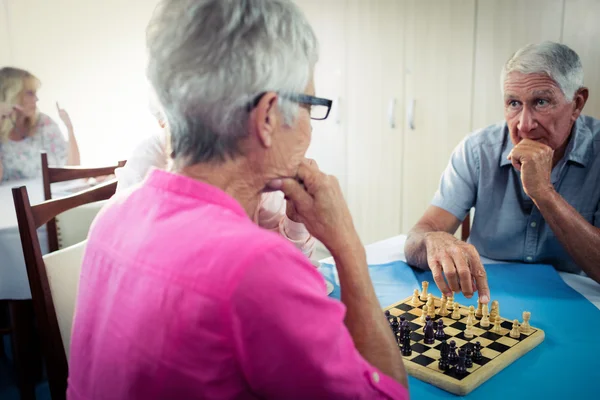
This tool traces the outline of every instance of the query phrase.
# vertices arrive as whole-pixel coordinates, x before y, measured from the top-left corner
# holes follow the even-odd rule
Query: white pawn
[[[442,297],[442,302],[440,308],[437,312],[437,314],[443,317],[447,316],[449,313],[449,312],[447,308],[448,304],[448,300],[446,297]]]
[[[464,336],[467,338],[473,338],[473,322],[469,320],[467,320],[466,329],[464,332]]]
[[[469,308],[469,313],[467,321],[467,325],[470,321],[471,325],[474,325],[475,321],[475,311],[474,306],[471,305]]]
[[[451,317],[453,319],[460,319],[461,317],[459,309],[460,306],[459,305],[457,302],[453,302],[453,311]]]
[[[519,324],[518,320],[515,319],[513,322],[512,329],[510,333],[510,337],[517,339],[520,337]]]
[[[424,305],[422,309],[422,313],[419,321],[423,323],[427,322],[426,321],[426,319],[428,308],[428,306],[426,305]]]
[[[492,330],[492,332],[496,333],[500,333],[501,331],[501,320],[499,315],[498,314],[495,318],[495,321],[494,326]]]
[[[476,318],[481,319],[483,315],[482,310],[482,304],[478,299],[478,306],[475,315]]]
[[[427,303],[428,308],[428,312],[427,315],[432,319],[436,318],[435,317],[435,306],[433,298],[431,294],[429,294],[429,297]]]
[[[418,289],[415,289],[413,295],[413,296],[411,300],[411,304],[416,306],[417,305],[420,303],[419,300],[419,293]]]
[[[531,316],[531,313],[527,311],[523,312],[523,322],[520,327],[520,331],[523,333],[529,333],[531,328],[529,321]]]
[[[420,296],[420,300],[423,301],[427,301],[428,297],[428,293],[427,292],[429,283],[427,281],[423,281],[422,284],[422,291]]]
[[[484,304],[482,308],[482,318],[480,321],[480,326],[486,328],[484,327],[489,327],[490,323],[489,317],[488,306],[487,304]]]
[[[494,300],[492,303],[490,314],[490,318],[493,322],[497,316],[499,315],[499,304],[497,300]]]

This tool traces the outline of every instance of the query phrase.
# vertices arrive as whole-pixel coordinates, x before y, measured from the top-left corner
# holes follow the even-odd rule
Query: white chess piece
[[[499,315],[498,314],[495,318],[495,321],[494,326],[492,330],[492,332],[496,333],[500,333],[501,331],[501,320]]]
[[[428,308],[428,306],[426,305],[424,305],[422,309],[422,313],[419,321],[423,323],[427,322],[426,321],[426,319]]]
[[[490,323],[488,308],[488,304],[484,304],[482,308],[482,318],[480,321],[480,326],[483,327],[489,327]]]
[[[474,325],[475,321],[475,311],[474,306],[471,305],[469,308],[469,313],[467,321],[467,325],[470,321],[471,325]]]
[[[423,281],[422,284],[422,291],[420,296],[420,300],[423,301],[427,301],[428,297],[428,293],[427,292],[429,283],[427,281]]]
[[[476,318],[481,319],[483,315],[482,308],[482,304],[478,299],[477,305],[478,303],[477,309],[475,315]]]
[[[469,320],[467,320],[466,330],[464,332],[464,336],[467,338],[473,338],[473,322]]]
[[[490,314],[490,319],[493,321],[495,321],[496,316],[500,315],[499,314],[499,304],[497,300],[494,300],[492,303]]]
[[[459,312],[460,305],[456,302],[454,302],[453,305],[453,311],[451,317],[453,319],[459,319],[461,318],[460,311]]]
[[[420,303],[419,300],[419,293],[418,289],[415,289],[413,295],[413,296],[411,300],[411,304],[416,306],[417,305]]]
[[[445,296],[443,297],[442,298],[442,302],[440,308],[437,312],[437,314],[443,317],[447,316],[449,314],[448,307],[448,300]]]
[[[510,333],[510,337],[517,339],[520,337],[519,324],[518,320],[515,319],[513,322],[512,329]]]
[[[520,331],[523,333],[529,333],[531,328],[529,321],[530,321],[531,313],[527,311],[523,312],[523,322],[520,327]]]

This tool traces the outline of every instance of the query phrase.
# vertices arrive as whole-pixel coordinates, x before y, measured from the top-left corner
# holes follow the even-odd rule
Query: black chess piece
[[[412,350],[410,340],[411,330],[407,323],[403,332],[402,347],[401,351],[403,356],[408,356],[412,355]]]
[[[472,354],[472,350],[469,348],[467,348],[466,351],[465,367],[468,368],[472,368],[473,366]]]
[[[401,319],[398,335],[399,334],[402,339],[404,336],[404,332],[408,327],[408,322],[402,319],[404,318],[402,316]]]
[[[426,316],[425,320],[426,318],[425,325],[423,326],[423,330],[424,332],[427,325],[428,322],[431,321],[431,317],[430,316]]]
[[[449,343],[449,353],[448,360],[450,365],[456,365],[458,361],[458,356],[456,352],[456,342],[452,339]]]
[[[460,349],[458,352],[458,361],[455,370],[457,374],[462,375],[466,374],[467,371],[466,366],[466,355],[464,350]]]
[[[386,318],[389,319],[391,315],[390,311],[388,310],[386,310],[385,313]]]
[[[481,345],[481,344],[478,340],[474,345],[474,351],[472,359],[475,361],[480,361],[482,360]]]
[[[449,359],[448,361],[449,353],[449,347],[448,343],[444,340],[441,344],[440,349],[440,357],[438,365],[440,370],[447,370],[449,367]]]
[[[429,320],[426,325],[425,327],[424,338],[424,343],[427,344],[434,344],[435,340],[435,333],[433,325],[433,321]]]
[[[402,324],[406,319],[407,318],[403,315],[401,316],[400,317],[400,324]]]
[[[394,333],[397,333],[399,330],[399,323],[397,318],[396,317],[392,317],[392,321],[391,326]]]
[[[445,340],[444,324],[442,319],[439,319],[437,322],[437,329],[435,333],[435,339],[440,340],[440,341]]]

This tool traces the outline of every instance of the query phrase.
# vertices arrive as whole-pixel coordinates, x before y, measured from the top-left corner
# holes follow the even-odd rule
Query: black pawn
[[[466,374],[467,371],[466,366],[466,355],[464,350],[460,349],[458,352],[458,362],[455,368],[456,373],[460,375]]]
[[[465,367],[468,368],[472,368],[473,366],[472,354],[472,350],[469,348],[467,348],[466,352]]]
[[[481,344],[478,340],[474,345],[474,352],[472,358],[475,361],[481,361],[482,359],[481,348]]]
[[[386,310],[385,313],[386,318],[389,319],[391,315],[389,310]]]
[[[449,342],[449,353],[448,360],[450,365],[456,365],[458,361],[458,356],[456,352],[456,344],[453,340]]]
[[[396,317],[392,317],[393,319],[391,325],[393,332],[396,333],[399,331],[399,323],[397,318]]]
[[[427,344],[434,344],[435,340],[435,333],[433,325],[433,321],[429,320],[431,321],[428,321],[425,327],[424,338],[424,343]]]
[[[424,332],[425,330],[425,329],[427,325],[429,322],[430,320],[431,322],[431,317],[427,316],[426,315],[426,319],[425,324],[423,328]]]
[[[401,351],[403,356],[408,356],[412,355],[412,350],[410,341],[410,337],[411,331],[409,326],[407,325],[405,328],[403,333],[404,335],[402,342],[402,347]]]
[[[449,367],[449,362],[448,358],[449,354],[449,347],[446,341],[442,341],[440,348],[440,352],[439,367],[442,370],[447,370]]]
[[[442,320],[440,318],[437,323],[437,329],[435,335],[435,339],[439,340],[441,341],[445,339],[444,325]]]

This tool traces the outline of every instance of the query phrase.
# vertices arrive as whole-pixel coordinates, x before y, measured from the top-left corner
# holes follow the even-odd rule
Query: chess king
[[[600,186],[600,146],[594,145],[600,138],[600,120],[581,114],[590,92],[583,84],[584,72],[579,56],[569,47],[559,43],[545,42],[520,48],[506,63],[500,73],[504,108],[504,121],[479,130],[467,136],[455,149],[430,206],[408,235],[405,252],[408,263],[414,267],[431,270],[437,286],[447,296],[460,291],[469,299],[477,290],[480,303],[488,304],[490,296],[486,273],[479,256],[500,260],[552,264],[557,270],[587,275],[600,283]],[[473,207],[476,211],[468,243],[452,236]]]

